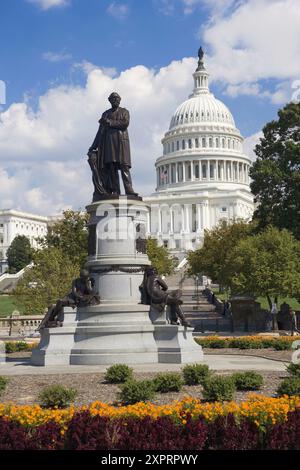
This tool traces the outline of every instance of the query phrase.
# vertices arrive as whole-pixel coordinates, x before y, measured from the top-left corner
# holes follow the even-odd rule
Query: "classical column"
[[[190,204],[185,204],[185,214],[186,226],[186,230],[184,230],[188,233],[192,232],[191,231],[190,222]]]
[[[199,180],[202,181],[202,161],[200,160],[198,164],[199,166]]]
[[[178,163],[176,163],[175,166],[175,181],[177,184],[179,180],[178,175]]]
[[[207,180],[210,180],[210,160],[207,160]]]
[[[238,161],[237,166],[237,179],[239,183],[240,181],[240,164]]]
[[[230,162],[231,174],[231,181],[234,181],[233,166],[233,161]]]
[[[213,169],[214,168],[213,174],[215,182],[218,178],[217,175],[218,175],[217,162],[217,161],[218,160],[216,160],[213,165],[214,165]]]
[[[182,223],[181,225],[181,229],[184,233],[185,229],[185,220],[184,205],[181,205],[181,219]]]
[[[201,230],[202,220],[202,216],[201,211],[202,205],[200,204],[196,204],[196,226],[197,232],[200,232]]]
[[[158,232],[161,233],[162,233],[162,224],[161,213],[161,209],[159,205],[158,210]]]
[[[190,166],[191,164],[191,181],[195,181],[195,176],[194,165],[194,161],[191,161]]]
[[[170,216],[170,233],[173,233],[174,232],[174,228],[173,213],[173,209],[174,208],[170,207],[170,212],[169,210]]]
[[[183,182],[187,181],[186,180],[186,163],[184,162],[182,162],[183,178]]]

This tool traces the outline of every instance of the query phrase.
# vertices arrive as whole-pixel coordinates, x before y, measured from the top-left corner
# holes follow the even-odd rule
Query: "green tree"
[[[77,211],[68,210],[63,212],[63,218],[48,227],[48,233],[40,242],[43,248],[50,247],[60,248],[64,254],[65,257],[67,257],[79,266],[83,266],[86,260],[88,253],[88,236],[87,223],[89,218],[88,214]]]
[[[153,266],[155,266],[157,270],[160,275],[165,274],[163,275],[168,275],[173,273],[175,268],[174,261],[169,252],[168,249],[163,246],[158,246],[157,240],[152,238],[147,238],[147,254]]]
[[[228,263],[231,274],[231,286],[232,292],[243,294],[249,294],[255,297],[262,296],[267,297],[270,307],[277,297],[295,297],[299,296],[300,288],[300,242],[286,229],[280,230],[277,228],[270,226],[261,233],[247,237],[240,241],[232,251]]]
[[[51,247],[40,250],[36,250],[33,254],[33,266],[27,269],[23,277],[18,283],[14,293],[16,300],[24,309],[24,314],[42,314],[45,308],[55,302],[69,292],[71,288],[72,280],[78,276],[80,268],[79,262],[76,264],[70,257],[66,255],[60,247]]]
[[[251,181],[251,189],[258,204],[253,217],[258,220],[260,229],[271,224],[280,228],[287,228],[300,240],[300,103],[290,103],[278,112],[279,119],[267,123],[263,130],[263,137],[255,149],[257,157],[250,170]]]
[[[7,259],[10,273],[15,273],[21,270],[31,262],[32,258],[32,250],[29,239],[23,235],[19,235],[15,237],[7,251]]]
[[[233,222],[221,221],[217,226],[210,230],[205,230],[204,241],[202,247],[188,254],[189,270],[190,275],[206,275],[215,283],[219,284],[222,288],[228,288],[230,284],[230,279],[231,271],[228,262],[232,251],[238,242],[250,234],[254,229],[254,225],[243,221],[235,221]]]

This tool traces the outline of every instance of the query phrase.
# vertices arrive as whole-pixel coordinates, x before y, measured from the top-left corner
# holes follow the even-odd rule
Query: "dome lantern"
[[[209,93],[209,74],[206,69],[204,65],[203,59],[204,53],[202,47],[200,47],[198,53],[198,65],[196,70],[193,75],[194,79],[194,89],[192,94],[190,97],[196,96],[203,93]]]

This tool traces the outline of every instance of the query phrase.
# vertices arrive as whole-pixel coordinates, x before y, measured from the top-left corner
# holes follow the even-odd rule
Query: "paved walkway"
[[[212,370],[246,370],[269,371],[285,371],[286,367],[286,363],[269,359],[259,357],[240,355],[214,355],[205,355],[203,363],[207,364]],[[30,365],[29,359],[21,359],[17,361],[0,362],[0,375],[31,375],[54,374],[89,373],[99,373],[103,372],[107,369],[108,365],[79,366],[75,365],[55,366],[49,366],[43,367]],[[178,371],[184,366],[181,364],[138,364],[132,366],[135,372],[153,372]]]

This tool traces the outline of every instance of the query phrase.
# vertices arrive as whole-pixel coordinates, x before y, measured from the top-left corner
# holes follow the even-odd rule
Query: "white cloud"
[[[300,78],[300,61],[296,58],[300,57],[300,5],[299,0],[250,0],[242,2],[233,2],[219,1],[220,9],[216,9],[216,3],[212,8],[213,13],[208,24],[203,26],[200,33],[203,37],[211,52],[208,62],[210,71],[214,79],[223,81],[228,93],[238,95],[239,91],[244,94],[248,86],[248,94],[258,94],[269,98],[278,105],[290,99],[293,92],[287,93],[287,83],[294,79]],[[257,88],[258,81],[273,79],[279,81],[277,88],[273,94],[261,86]],[[226,3],[233,8],[229,11],[222,9]],[[208,6],[211,0],[206,0]]]
[[[42,58],[47,61],[55,63],[70,60],[72,57],[72,55],[65,52],[57,52],[59,53],[49,51],[42,54]]]
[[[98,120],[102,112],[110,106],[106,99],[113,90],[118,91],[123,98],[120,105],[129,108],[131,116],[129,131],[133,164],[133,179],[135,189],[143,195],[153,192],[156,181],[154,164],[157,157],[161,155],[162,149],[160,140],[167,128],[172,114],[179,103],[187,98],[193,87],[191,75],[195,68],[196,60],[191,58],[173,62],[156,72],[141,65],[127,69],[117,76],[110,70],[97,68],[91,64],[82,66],[86,73],[86,86],[57,86],[49,89],[47,93],[39,98],[38,109],[34,112],[26,102],[13,104],[6,110],[0,114],[0,198],[2,207],[14,207],[39,213],[55,214],[67,207],[79,208],[90,202],[93,190],[90,171],[87,161],[86,152],[92,142],[98,127]]]
[[[256,133],[246,138],[245,138],[243,147],[244,149],[245,154],[253,161],[256,159],[256,156],[254,152],[254,149],[257,144],[260,143],[260,138],[264,136],[263,135],[262,131],[260,131]]]
[[[128,16],[129,12],[129,6],[126,4],[121,4],[114,1],[108,6],[107,11],[110,15],[119,20],[123,20]]]
[[[43,10],[48,10],[55,7],[63,7],[68,5],[70,1],[71,0],[26,0],[29,2],[35,4],[41,8]]]

